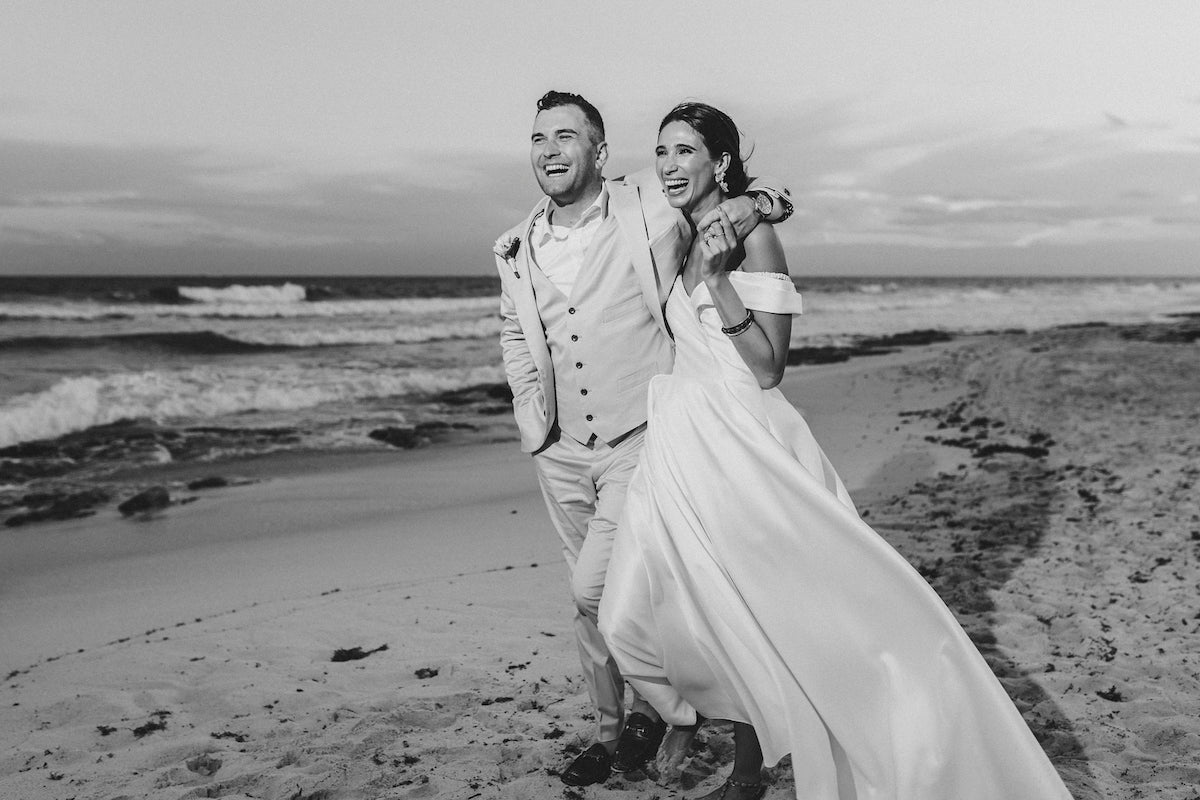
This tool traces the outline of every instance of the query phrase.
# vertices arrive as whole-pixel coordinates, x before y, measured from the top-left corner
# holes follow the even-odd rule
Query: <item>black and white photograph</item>
[[[18,800],[1200,800],[1200,5],[1182,0],[693,2],[416,0],[0,0],[0,799]]]

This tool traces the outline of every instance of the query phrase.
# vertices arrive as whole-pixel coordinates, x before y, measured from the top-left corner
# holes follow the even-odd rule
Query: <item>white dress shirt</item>
[[[570,297],[586,252],[597,230],[607,215],[608,205],[608,189],[603,185],[600,193],[572,226],[554,225],[551,220],[552,207],[537,219],[530,237],[531,255],[542,272],[565,296]]]

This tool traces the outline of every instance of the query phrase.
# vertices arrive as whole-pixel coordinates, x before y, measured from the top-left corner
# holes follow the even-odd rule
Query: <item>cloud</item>
[[[808,139],[790,139],[810,170],[794,193],[802,214],[798,225],[779,228],[786,245],[794,247],[824,245],[893,245],[937,249],[1027,248],[1038,241],[1077,245],[1129,242],[1164,242],[1191,239],[1200,249],[1200,208],[1185,199],[1195,197],[1195,176],[1200,173],[1200,154],[1155,146],[1156,126],[1112,122],[1085,127],[1056,129],[1032,128],[999,133],[961,129],[888,129],[878,137],[856,130],[853,115],[826,108],[817,127],[808,114],[795,126],[806,131]]]
[[[430,264],[478,273],[492,268],[488,254],[496,234],[521,217],[538,196],[524,159],[503,160],[481,156],[457,156],[447,169],[445,156],[414,159],[421,169],[390,164],[376,170],[347,173],[302,170],[288,165],[225,157],[209,151],[95,147],[0,140],[0,238],[9,248],[2,270],[28,272],[32,264],[54,264],[57,271],[93,269],[102,252],[113,254],[109,261],[137,271],[154,269],[167,251],[173,261],[192,265],[244,263],[250,268],[267,261],[285,266],[301,261],[330,271],[383,270],[437,272]],[[439,169],[448,180],[435,181]]]
[[[352,273],[486,273],[493,268],[488,256],[494,236],[521,218],[539,197],[522,147],[508,156],[432,151],[392,153],[377,164],[326,161],[304,167],[261,157],[236,157],[210,149],[77,146],[0,139],[0,238],[7,253],[0,270],[80,272],[96,270]],[[750,133],[756,148],[750,171],[786,178],[799,211],[778,230],[790,251],[898,247],[909,253],[962,250],[990,260],[998,253],[1026,254],[1051,245],[1095,263],[1094,248],[1137,242],[1151,248],[1189,242],[1200,249],[1200,209],[1194,180],[1200,157],[1184,150],[1146,147],[1149,127],[1095,123],[1090,128],[1018,130],[1000,133],[917,125],[859,123],[857,105],[824,104],[772,119]],[[614,169],[640,167],[650,160],[629,155]]]

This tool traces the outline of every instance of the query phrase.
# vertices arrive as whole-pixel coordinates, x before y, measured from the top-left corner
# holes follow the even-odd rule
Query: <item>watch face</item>
[[[764,217],[769,215],[773,207],[773,203],[770,197],[764,193],[755,193],[754,201],[756,210]]]

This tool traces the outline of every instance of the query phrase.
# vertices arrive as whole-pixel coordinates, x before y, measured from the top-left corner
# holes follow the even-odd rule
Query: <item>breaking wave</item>
[[[282,304],[303,302],[307,299],[305,287],[290,283],[286,283],[280,286],[260,285],[245,286],[236,284],[224,288],[179,286],[177,290],[179,295],[183,299],[199,303],[216,304]]]
[[[156,371],[64,378],[45,391],[13,397],[0,406],[0,447],[49,438],[127,418],[149,418],[159,422],[206,420],[250,411],[282,411],[309,408],[328,403],[348,403],[396,396],[425,395],[505,381],[504,371],[499,365],[449,369],[373,370],[327,368],[317,371],[285,366],[277,369],[204,367],[173,371]]]

